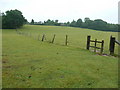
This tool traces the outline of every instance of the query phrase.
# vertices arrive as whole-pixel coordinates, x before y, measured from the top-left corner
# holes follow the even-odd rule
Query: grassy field
[[[3,88],[92,88],[113,88],[118,87],[118,60],[116,57],[110,56],[105,56],[99,55],[93,52],[86,50],[86,39],[87,35],[91,35],[93,39],[97,38],[99,40],[105,39],[105,48],[104,53],[109,53],[108,49],[109,43],[108,44],[110,35],[116,36],[117,38],[117,33],[113,32],[105,32],[86,29],[76,28],[66,27],[44,26],[37,26],[27,25],[20,29],[20,31],[24,32],[31,33],[32,37],[20,35],[15,32],[17,31],[13,29],[9,30],[3,30],[3,39],[2,43],[3,43],[2,49],[3,49],[2,53],[3,73],[2,77],[3,81]],[[37,41],[39,33],[42,38],[42,34],[46,34],[46,40],[49,41],[53,38],[53,34],[56,34],[55,44],[53,44],[46,42]],[[65,39],[65,37],[66,33],[69,37],[69,45],[67,46],[64,45]],[[117,52],[117,47],[116,49],[116,54]]]
[[[46,36],[47,41],[51,41],[53,37],[54,34],[56,34],[55,44],[64,45],[65,45],[65,35],[68,35],[68,38],[69,46],[78,47],[84,49],[86,49],[86,45],[87,35],[91,35],[91,39],[94,40],[96,39],[100,41],[104,40],[105,44],[104,45],[104,53],[109,54],[109,47],[110,37],[111,35],[117,38],[115,39],[118,39],[118,32],[106,32],[98,31],[87,29],[76,28],[68,27],[61,27],[57,26],[59,27],[53,26],[38,26],[40,25],[36,26],[33,25],[29,26],[25,26],[25,27],[21,29],[21,31],[29,34],[31,33],[32,37],[38,39],[39,34],[41,39],[42,37],[42,35],[45,34]],[[118,54],[118,45],[116,45],[115,50],[115,54]],[[100,46],[100,44],[96,45],[99,46]],[[91,45],[93,44],[95,43],[91,43]]]

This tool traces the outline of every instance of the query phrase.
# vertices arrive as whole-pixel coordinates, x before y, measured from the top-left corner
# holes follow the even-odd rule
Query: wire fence
[[[18,30],[16,30],[17,34],[22,35],[24,36],[34,38],[32,39],[37,40],[42,42],[46,42],[59,45],[69,46],[78,47],[84,49],[86,49],[87,43],[87,36],[81,37],[83,38],[78,38],[77,35],[76,38],[71,38],[74,37],[76,37],[72,35],[71,33],[71,35],[63,34],[65,35],[61,34],[56,35],[58,34],[52,34],[47,33],[45,34],[46,33],[42,34],[28,32],[23,31],[25,32]],[[110,54],[109,47],[109,43],[110,45],[109,40],[110,42],[109,37],[106,43],[104,40],[104,44],[102,48],[102,53],[105,54]],[[115,54],[118,55],[118,45],[114,45],[116,46],[115,50]],[[100,54],[101,51],[97,49],[96,51],[95,48],[94,49],[90,48],[91,51],[94,51],[98,53],[99,52]],[[100,44],[96,44],[97,46],[94,47],[100,47],[102,46]],[[91,43],[91,47],[92,46],[96,45],[93,43]],[[94,40],[96,39],[98,38],[94,38]]]

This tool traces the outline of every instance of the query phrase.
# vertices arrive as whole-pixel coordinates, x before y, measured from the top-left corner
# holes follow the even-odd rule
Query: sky
[[[84,21],[85,16],[86,17],[88,17],[92,20],[99,19],[101,19],[108,22],[108,23],[112,23],[117,24],[118,22],[118,4],[119,0],[0,0],[0,8],[1,12],[4,12],[8,10],[12,10],[16,9],[20,10],[23,14],[24,17],[30,22],[31,22],[31,19],[35,19],[33,20],[37,22],[41,21],[45,21],[49,19],[54,20],[59,20],[59,22],[64,22],[76,20],[80,18]]]

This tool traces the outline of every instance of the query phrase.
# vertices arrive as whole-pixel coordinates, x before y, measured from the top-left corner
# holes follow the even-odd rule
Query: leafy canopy
[[[20,27],[24,25],[26,23],[24,22],[28,22],[27,21],[22,14],[22,12],[16,9],[14,10],[6,11],[6,14],[3,13],[2,16],[2,28],[7,29],[15,29]]]

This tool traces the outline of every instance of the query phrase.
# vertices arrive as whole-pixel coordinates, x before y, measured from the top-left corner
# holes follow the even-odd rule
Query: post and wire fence
[[[97,48],[98,49],[101,51],[98,53],[103,54],[104,50],[104,43],[105,45],[104,40],[99,41],[101,40],[98,41],[97,39],[91,40],[91,36],[89,35],[87,36],[86,49],[89,50],[91,49],[89,48],[93,48],[94,52],[97,52]],[[117,39],[116,41],[116,38],[111,36],[110,39],[109,49],[110,55],[114,55],[115,47],[115,43],[119,45],[120,47],[120,43]],[[46,34],[40,34],[42,35],[38,34],[37,38],[36,35],[34,38],[37,40],[42,42],[47,41],[47,40],[46,36],[47,38]],[[30,33],[20,31],[16,30],[17,34],[23,35],[26,36],[32,37],[34,36]],[[69,43],[69,39],[68,35],[65,35],[64,40],[64,44],[62,44],[66,46],[71,45]],[[48,42],[50,43],[54,44],[53,43],[55,44],[57,36],[56,34],[52,34],[54,35],[52,36],[50,41]],[[99,47],[97,46],[99,43],[100,46]],[[92,42],[92,46],[91,44]]]

